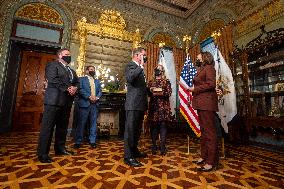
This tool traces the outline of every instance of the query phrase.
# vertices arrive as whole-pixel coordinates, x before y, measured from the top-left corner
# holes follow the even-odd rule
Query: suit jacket
[[[194,86],[193,98],[192,103],[194,109],[213,111],[218,111],[218,99],[217,94],[215,89],[216,87],[216,72],[214,66],[215,65],[204,65],[206,66],[201,66],[201,67],[198,71],[193,80]]]
[[[79,92],[79,96],[78,103],[79,107],[88,107],[92,104],[91,103],[89,99],[89,98],[91,95],[91,89],[89,80],[87,76],[84,76],[79,78],[80,87]],[[95,93],[98,98],[99,98],[103,95],[102,94],[101,84],[99,80],[95,79],[93,84],[95,84],[95,89],[96,89]],[[97,101],[94,103],[97,104]]]
[[[73,76],[73,80],[71,82],[70,80],[68,72],[66,67],[61,63],[57,61],[55,62],[50,62],[46,65],[45,72],[45,77],[47,80],[47,87],[45,93],[44,104],[48,105],[65,106],[72,106],[74,98],[74,96],[69,95],[69,94],[67,90],[68,87],[73,86],[79,87],[78,77],[77,76],[75,71],[70,68],[72,72]]]
[[[148,103],[147,90],[147,89],[144,72],[142,68],[135,63],[136,62],[130,61],[127,65],[125,69],[125,73],[127,85],[127,91],[125,105],[125,110],[136,110],[143,111],[147,110]]]

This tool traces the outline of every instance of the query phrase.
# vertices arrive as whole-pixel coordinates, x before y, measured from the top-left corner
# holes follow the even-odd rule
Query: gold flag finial
[[[161,48],[165,46],[165,42],[160,42],[159,45],[160,49]]]
[[[215,31],[211,34],[211,37],[213,37],[215,41],[218,37],[222,36],[221,35],[220,31]]]
[[[186,34],[183,38],[183,42],[185,42],[186,52],[187,55],[189,52],[189,44],[191,40],[191,36],[187,35]]]

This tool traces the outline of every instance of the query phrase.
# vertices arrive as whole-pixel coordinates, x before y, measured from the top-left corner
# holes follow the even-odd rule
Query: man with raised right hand
[[[142,158],[148,156],[144,153],[139,151],[138,147],[138,143],[141,133],[143,120],[144,118],[144,114],[147,109],[148,103],[147,91],[147,87],[144,72],[144,66],[147,60],[146,51],[144,48],[139,47],[134,49],[132,53],[132,61],[128,63],[125,70],[125,74],[127,83],[127,90],[125,106],[126,113],[126,117],[124,139],[124,162],[128,165],[135,167],[143,166],[138,160],[134,158]]]

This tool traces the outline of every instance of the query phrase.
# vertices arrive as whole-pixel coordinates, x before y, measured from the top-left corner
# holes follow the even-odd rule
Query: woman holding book
[[[164,69],[162,65],[158,65],[154,70],[154,76],[153,80],[149,81],[148,86],[150,90],[150,98],[148,115],[148,119],[151,123],[150,129],[152,142],[152,153],[156,155],[158,148],[156,143],[157,137],[158,139],[158,134],[160,134],[160,147],[161,155],[165,155],[166,153],[166,142],[167,126],[167,122],[171,121],[171,116],[170,103],[169,98],[172,92],[171,87],[170,80],[166,79],[164,73]]]

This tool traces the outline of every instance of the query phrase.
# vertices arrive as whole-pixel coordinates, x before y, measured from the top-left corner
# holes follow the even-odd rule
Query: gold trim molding
[[[16,13],[16,17],[34,20],[48,23],[60,25],[63,25],[63,21],[60,15],[57,11],[50,7],[44,4],[40,3],[33,3],[25,5],[19,9]]]
[[[202,29],[202,31],[199,37],[199,40],[200,42],[205,40],[209,37],[211,37],[212,33],[218,30],[221,30],[224,26],[225,28],[225,22],[221,19],[216,19],[209,21]]]
[[[79,38],[80,41],[79,54],[77,58],[78,66],[76,71],[78,76],[82,76],[84,72],[85,58],[87,38],[87,34],[92,34],[97,35],[103,38],[111,38],[122,41],[128,41],[133,42],[133,46],[131,47],[135,48],[139,46],[142,41],[142,38],[138,28],[135,32],[129,32],[125,30],[126,26],[125,20],[123,18],[119,12],[112,10],[105,10],[99,19],[99,23],[97,24],[93,24],[87,23],[87,19],[84,17],[80,20],[77,23]]]
[[[259,26],[267,23],[278,18],[279,17],[284,14],[284,5],[283,0],[273,0],[271,1],[261,8],[245,17],[240,19],[237,23],[236,29],[237,27],[237,33],[238,37],[244,35],[254,28],[259,28]]]
[[[159,45],[163,44],[163,46],[174,47],[176,47],[177,46],[175,42],[169,34],[160,32],[158,33],[157,33],[152,37],[151,41],[156,44],[161,44]]]

